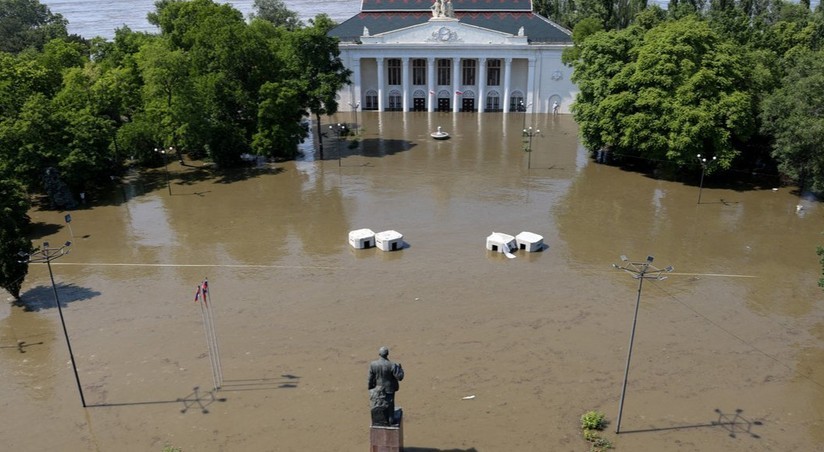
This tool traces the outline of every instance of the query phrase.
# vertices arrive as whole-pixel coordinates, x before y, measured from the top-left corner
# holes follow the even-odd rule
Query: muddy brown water
[[[0,365],[3,449],[21,451],[159,451],[167,444],[191,451],[364,451],[368,449],[367,364],[384,344],[407,371],[396,401],[405,411],[404,440],[407,452],[586,451],[578,420],[588,410],[603,411],[611,423],[604,433],[622,451],[816,451],[824,439],[824,325],[816,246],[822,243],[822,206],[799,198],[788,188],[741,191],[704,187],[700,206],[697,186],[659,180],[590,161],[578,143],[576,124],[567,116],[359,113],[363,144],[354,150],[332,138],[325,142],[324,159],[280,163],[242,172],[220,173],[196,163],[169,162],[171,197],[161,169],[130,176],[119,191],[72,212],[71,231],[63,224],[64,212],[35,210],[30,214],[39,227],[35,242],[74,240],[71,252],[52,265],[88,409],[82,409],[45,266],[33,264],[23,289],[24,306],[0,303]],[[644,282],[620,434],[613,433],[639,281],[611,266],[623,254],[637,261],[654,254],[655,265],[676,267],[667,280]],[[225,385],[216,394],[194,287],[208,276]],[[494,231],[515,235],[525,230],[543,235],[547,248],[537,253],[516,252],[515,260],[485,249],[485,238]],[[348,231],[363,228],[401,232],[409,246],[400,251],[353,250],[347,242]],[[522,151],[523,124],[541,129],[529,154]],[[435,142],[428,135],[440,125],[452,138]],[[342,115],[333,120],[354,122],[354,117]]]

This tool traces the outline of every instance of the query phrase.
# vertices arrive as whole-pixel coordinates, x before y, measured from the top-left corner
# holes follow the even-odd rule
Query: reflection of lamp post
[[[533,137],[541,134],[541,131],[539,129],[535,130],[531,127],[523,129],[523,134],[525,147],[524,151],[528,153],[528,169],[531,168],[531,162],[532,140]]]
[[[708,165],[707,158],[702,158],[701,154],[697,154],[697,158],[702,168],[701,176],[700,180],[698,201],[697,204],[700,204],[701,200],[701,195],[703,186],[703,182],[705,171]],[[713,156],[710,163],[716,160],[716,156]]]
[[[67,241],[64,245],[58,248],[50,248],[48,242],[44,242],[42,249],[34,251],[30,254],[22,251],[17,254],[24,259],[22,262],[35,263],[46,263],[48,268],[52,285],[54,296],[67,345],[82,405],[85,409],[86,404],[78,374],[75,360],[73,354],[69,337],[63,315],[50,262],[68,253],[71,242]]]
[[[643,279],[662,280],[667,278],[661,273],[673,271],[673,267],[669,266],[663,269],[659,269],[652,265],[653,260],[653,256],[648,256],[645,262],[630,262],[625,255],[619,256],[623,263],[620,267],[614,263],[612,267],[626,271],[639,281],[638,291],[632,326],[621,395],[619,406],[619,411],[616,424],[616,434],[620,432],[621,419],[631,357],[641,296]]]
[[[162,149],[154,148],[155,152],[161,153],[163,157],[165,174],[169,195],[171,196],[171,190],[169,176],[167,161],[167,154],[166,150],[161,148]],[[170,150],[172,149],[170,146]]]
[[[359,124],[358,119],[358,109],[360,106],[360,101],[355,104],[349,103],[348,105],[354,110],[355,114],[355,134],[357,137]]]
[[[335,126],[331,125],[329,127],[330,130],[336,133],[338,138],[337,143],[337,149],[339,168],[341,165],[341,155],[340,144],[342,140],[342,136],[346,129],[346,124],[337,123]]]

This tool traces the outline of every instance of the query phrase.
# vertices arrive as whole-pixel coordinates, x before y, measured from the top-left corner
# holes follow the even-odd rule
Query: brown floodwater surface
[[[51,264],[88,409],[82,408],[45,265],[31,265],[20,304],[0,303],[0,367],[3,449],[21,451],[160,451],[166,444],[192,451],[367,451],[369,406],[366,385],[367,365],[385,344],[407,372],[395,402],[405,410],[404,442],[408,452],[589,451],[580,433],[580,415],[592,409],[604,412],[610,424],[603,434],[622,451],[815,451],[824,441],[824,313],[815,246],[822,244],[822,207],[784,187],[737,191],[720,187],[707,175],[699,204],[697,184],[665,181],[591,161],[578,142],[577,127],[569,116],[358,112],[359,146],[350,148],[351,138],[325,137],[323,151],[299,160],[225,172],[196,162],[169,162],[169,187],[163,169],[129,173],[117,190],[72,212],[71,230],[63,223],[65,212],[33,210],[37,243],[73,241],[71,252]],[[654,265],[676,267],[666,280],[644,282],[619,435],[614,433],[638,286],[631,274],[612,268],[622,254],[639,261],[654,254]],[[196,285],[208,276],[224,383],[215,393],[200,305],[194,302]],[[514,260],[485,249],[485,240],[493,231],[516,235],[524,230],[544,236],[546,247],[541,253],[516,252]],[[363,228],[400,231],[408,245],[400,251],[356,250],[348,246],[348,231]],[[538,128],[527,154],[521,130]],[[428,135],[440,126],[452,137],[438,142]],[[355,122],[354,115],[339,114],[328,123]]]

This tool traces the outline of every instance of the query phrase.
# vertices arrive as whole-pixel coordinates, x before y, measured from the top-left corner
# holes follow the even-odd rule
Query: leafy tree
[[[66,29],[67,21],[59,14],[53,14],[46,5],[41,4],[38,0],[0,0],[0,52],[17,53],[27,48],[42,49],[44,45],[52,39],[69,37]]]
[[[814,51],[798,48],[785,59],[787,74],[783,79],[780,87],[764,100],[763,109],[763,129],[773,137],[772,155],[776,160],[782,173],[799,183],[802,191],[806,189],[824,194],[824,51]]]
[[[11,294],[15,299],[19,298],[21,286],[28,270],[28,264],[20,262],[19,252],[28,252],[32,250],[30,241],[26,237],[25,233],[30,221],[27,213],[30,206],[27,195],[21,184],[11,179],[6,175],[0,175],[0,286]]]
[[[618,154],[631,155],[681,166],[695,164],[695,154],[716,156],[720,168],[728,169],[739,152],[735,145],[747,139],[754,131],[753,101],[749,91],[749,62],[729,43],[710,30],[708,25],[693,16],[676,21],[665,22],[644,33],[637,25],[626,30],[596,34],[582,44],[581,58],[574,66],[576,70],[573,77],[581,91],[572,111],[581,127],[583,140],[590,149],[610,148]]]
[[[250,14],[250,20],[259,19],[268,21],[277,26],[282,26],[289,30],[295,30],[303,27],[303,23],[300,21],[299,16],[296,12],[288,9],[282,0],[254,0],[253,7],[253,13]]]
[[[322,133],[320,124],[322,115],[331,115],[337,112],[338,106],[336,95],[339,89],[350,82],[351,71],[344,66],[339,57],[338,39],[326,35],[336,24],[325,14],[320,14],[311,21],[312,26],[298,30],[287,35],[287,45],[282,47],[281,56],[286,63],[287,77],[301,81],[302,104],[315,114],[319,142],[321,141]]]
[[[562,57],[562,62],[567,65],[571,65],[575,61],[579,59],[580,55],[580,47],[586,38],[604,29],[603,25],[600,20],[590,17],[582,20],[575,25],[572,35],[574,46],[563,50]]]

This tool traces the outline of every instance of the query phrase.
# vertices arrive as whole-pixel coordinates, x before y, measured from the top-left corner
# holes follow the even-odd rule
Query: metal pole
[[[701,197],[703,186],[703,181],[705,173],[708,163],[706,158],[702,158],[701,154],[697,154],[697,158],[702,168],[701,176],[699,186],[699,193],[697,205],[701,203]],[[716,160],[716,156],[713,156],[710,163]]]
[[[619,411],[616,423],[616,434],[620,433],[620,429],[623,407],[628,379],[628,375],[630,364],[635,334],[640,303],[643,279],[644,281],[643,274],[646,269],[641,274],[639,280],[639,284],[637,297],[634,315],[629,343],[624,375],[621,394],[619,405]]]
[[[619,405],[619,411],[616,423],[616,434],[620,433],[621,422],[630,365],[636,329],[641,297],[643,280],[647,278],[661,280],[667,278],[661,273],[673,271],[673,267],[669,266],[663,269],[659,269],[652,265],[654,259],[653,256],[648,256],[645,262],[641,263],[628,261],[627,256],[621,256],[621,260],[624,262],[623,266],[613,265],[613,267],[623,270],[633,275],[634,278],[639,279],[639,284],[629,343],[621,394]],[[653,274],[648,276],[648,272]]]
[[[52,256],[48,254],[48,248],[43,250],[43,254],[46,261],[49,272],[55,299],[62,327],[66,341],[78,390],[80,395],[82,405],[85,409],[86,405],[85,399],[77,370],[76,363],[73,353],[69,337],[65,323],[59,298],[50,263]]]
[[[210,332],[215,353],[215,361],[218,379],[218,385],[216,389],[222,388],[223,379],[222,368],[220,358],[219,345],[217,339],[214,320],[211,293],[211,285],[208,291],[204,295],[204,302],[208,301],[207,310],[207,314],[209,317]]]

